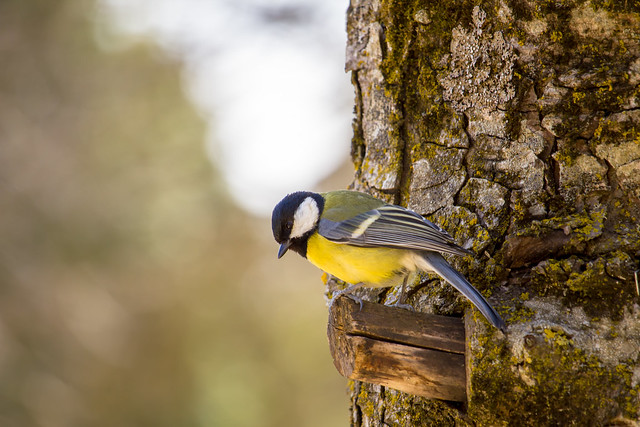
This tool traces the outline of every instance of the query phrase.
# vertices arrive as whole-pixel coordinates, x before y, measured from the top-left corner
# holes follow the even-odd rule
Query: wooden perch
[[[340,374],[351,379],[382,385],[415,395],[453,401],[466,401],[465,344],[465,332],[463,319],[413,312],[403,309],[363,301],[361,310],[360,304],[345,296],[341,296],[334,303],[329,313],[328,334],[330,349],[335,365]]]

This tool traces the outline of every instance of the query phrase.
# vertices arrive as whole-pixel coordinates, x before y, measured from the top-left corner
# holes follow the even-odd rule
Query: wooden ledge
[[[419,396],[462,402],[466,401],[465,332],[463,319],[436,315],[412,312],[408,310],[363,301],[361,310],[359,303],[346,296],[341,296],[334,303],[329,313],[328,334],[330,349],[335,365],[340,374],[351,379],[382,385]]]

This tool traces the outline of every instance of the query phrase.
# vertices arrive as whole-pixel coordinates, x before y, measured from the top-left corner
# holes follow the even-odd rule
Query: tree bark
[[[411,289],[409,302],[422,312],[465,316],[467,332],[467,403],[456,404],[413,396],[386,387],[354,381],[351,389],[352,425],[598,425],[609,423],[630,423],[640,417],[640,307],[634,277],[640,255],[640,16],[633,2],[581,2],[492,1],[475,6],[468,2],[430,2],[414,0],[352,0],[348,12],[347,70],[351,71],[356,94],[352,156],[357,170],[353,187],[418,211],[446,229],[462,245],[473,250],[476,256],[450,260],[494,305],[509,324],[506,336],[493,328],[450,287],[432,277]],[[381,303],[395,299],[397,291],[369,293]]]

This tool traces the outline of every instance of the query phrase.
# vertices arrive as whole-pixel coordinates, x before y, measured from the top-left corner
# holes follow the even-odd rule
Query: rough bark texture
[[[352,425],[601,425],[609,422],[630,423],[640,417],[640,306],[633,277],[640,257],[640,16],[634,2],[535,1],[435,2],[423,0],[352,0],[348,13],[347,70],[351,71],[357,97],[352,156],[357,169],[354,187],[411,208],[439,223],[477,256],[450,260],[492,301],[509,325],[506,336],[494,329],[451,288],[432,278],[412,290],[409,301],[421,311],[458,315],[467,310],[469,395],[467,407],[407,395],[387,388],[352,382]],[[384,302],[395,299],[396,291],[366,295]]]

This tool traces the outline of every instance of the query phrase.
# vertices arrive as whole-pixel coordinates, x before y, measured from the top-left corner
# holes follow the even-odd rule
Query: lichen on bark
[[[439,223],[477,256],[450,260],[492,301],[509,325],[505,337],[488,326],[477,312],[467,310],[469,344],[468,413],[458,407],[432,406],[420,416],[490,425],[592,423],[622,422],[640,418],[640,313],[633,275],[640,265],[640,14],[627,2],[547,2],[503,0],[447,4],[415,0],[352,0],[348,15],[347,69],[352,72],[357,95],[354,140],[355,186],[409,207]],[[358,399],[353,399],[354,413],[360,412],[359,424],[376,425],[376,421],[408,425],[396,393],[358,383]],[[459,315],[464,307],[463,300],[438,280],[429,280],[411,291],[409,301],[422,311]],[[374,418],[361,408],[365,401],[377,410]],[[384,300],[388,295],[375,293],[370,297]]]
[[[446,63],[447,72],[439,78],[439,82],[442,87],[444,100],[450,102],[453,108],[457,111],[463,112],[472,107],[491,110],[511,100],[516,95],[512,80],[516,56],[513,48],[500,31],[489,33],[483,28],[487,15],[482,8],[475,6],[472,13],[473,28],[467,29],[460,25],[453,29],[450,51],[443,59]]]

